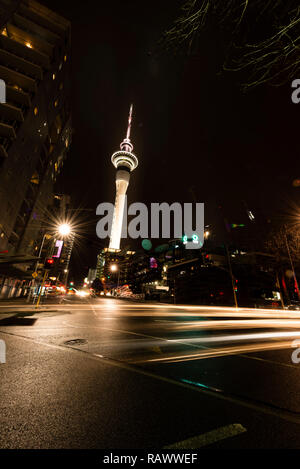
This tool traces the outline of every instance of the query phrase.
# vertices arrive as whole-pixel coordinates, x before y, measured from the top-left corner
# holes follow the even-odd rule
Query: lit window
[[[54,106],[57,107],[58,105],[58,99],[56,99],[54,103]]]
[[[68,61],[67,60],[67,55],[65,55],[64,58],[64,62]]]
[[[36,117],[38,113],[38,109],[36,106],[34,109],[34,114]]]
[[[55,80],[56,78],[56,74],[54,72],[52,75],[52,79]]]
[[[59,68],[60,71],[62,68],[62,63],[60,63]]]
[[[31,178],[31,181],[29,181],[33,184],[34,184],[38,185],[39,183],[39,176],[37,172],[34,172]]]

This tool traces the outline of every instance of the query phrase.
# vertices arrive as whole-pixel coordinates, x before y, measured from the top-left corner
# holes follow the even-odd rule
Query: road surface
[[[154,303],[142,303],[112,298],[75,298],[64,297],[41,305],[38,310],[22,301],[4,301],[0,303],[0,339],[6,343],[6,363],[0,363],[0,448],[99,448],[103,449],[126,448],[134,449],[163,448],[300,448],[300,364],[292,362],[293,341],[300,338],[300,312],[169,305]]]

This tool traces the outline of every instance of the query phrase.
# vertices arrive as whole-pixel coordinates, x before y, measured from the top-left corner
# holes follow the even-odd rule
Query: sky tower
[[[132,153],[133,147],[130,138],[133,104],[130,107],[126,137],[120,145],[121,151],[115,152],[112,156],[111,161],[117,170],[116,175],[116,193],[114,211],[110,240],[109,249],[113,249],[120,250],[120,241],[121,237],[126,193],[130,178],[130,172],[134,170],[138,165],[138,158]]]

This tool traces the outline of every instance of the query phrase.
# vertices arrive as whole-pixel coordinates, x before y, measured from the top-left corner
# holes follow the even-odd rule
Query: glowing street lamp
[[[68,236],[71,232],[71,226],[67,223],[63,223],[58,226],[58,230],[59,234],[61,234],[63,236]]]
[[[115,264],[111,264],[110,267],[111,272],[115,272],[118,271],[117,287],[117,288],[119,287],[120,273],[120,269],[118,269],[118,265]]]

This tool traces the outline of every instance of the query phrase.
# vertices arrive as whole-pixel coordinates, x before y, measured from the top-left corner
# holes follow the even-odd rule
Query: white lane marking
[[[207,446],[222,440],[238,435],[247,431],[247,430],[242,424],[236,423],[232,424],[218,428],[209,432],[172,444],[164,447],[164,449],[198,449],[202,447]]]

